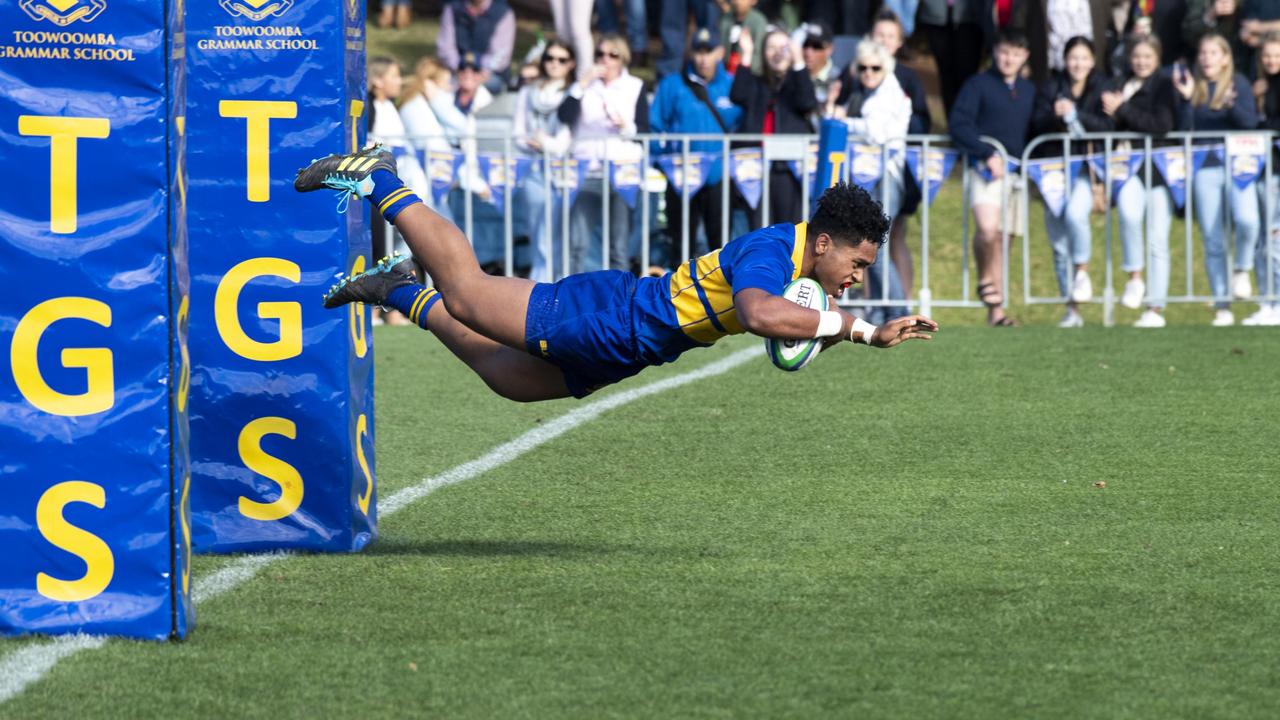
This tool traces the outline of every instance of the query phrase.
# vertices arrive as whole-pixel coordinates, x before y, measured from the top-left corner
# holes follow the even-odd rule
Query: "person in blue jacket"
[[[653,133],[684,133],[702,135],[720,135],[738,132],[743,110],[731,102],[729,95],[733,80],[722,64],[724,50],[716,31],[711,28],[698,28],[692,38],[689,57],[683,72],[667,75],[658,84],[654,100],[650,107],[650,126]],[[727,228],[723,227],[722,183],[725,173],[722,140],[690,140],[688,151],[708,154],[712,157],[703,186],[689,197],[689,231],[692,239],[700,224],[703,228],[711,251],[720,248]],[[666,210],[669,232],[672,237],[679,237],[684,218],[681,189],[670,183],[666,195]],[[655,153],[683,153],[683,141],[676,140],[657,144]],[[732,187],[730,195],[732,207],[746,207],[745,202]],[[666,260],[677,262],[684,259],[671,256]]]
[[[1016,175],[992,145],[979,138],[990,136],[1001,144],[1011,160],[1021,158],[1031,124],[1037,90],[1032,82],[1021,77],[1021,72],[1029,57],[1027,37],[1018,31],[1006,30],[1001,32],[994,48],[992,69],[969,78],[962,87],[949,116],[950,132],[954,143],[977,168],[971,184],[970,200],[975,222],[974,251],[979,273],[978,296],[988,309],[988,323],[993,326],[1010,326],[1016,323],[1003,312],[1003,246],[1001,241],[1002,209],[1007,208],[1010,197],[1015,188]]]

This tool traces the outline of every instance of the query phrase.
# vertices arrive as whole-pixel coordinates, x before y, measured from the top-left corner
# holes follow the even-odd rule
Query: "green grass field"
[[[250,582],[199,607],[198,628],[187,642],[175,644],[116,641],[68,659],[0,710],[2,718],[317,717],[1273,717],[1280,698],[1277,580],[1280,457],[1274,452],[1280,335],[1263,330],[1174,327],[1164,331],[944,328],[936,340],[887,351],[841,346],[795,376],[775,371],[760,355],[721,375],[621,406],[487,473],[429,495],[382,522],[380,542],[359,556],[293,556],[269,566]],[[431,338],[409,328],[377,331],[380,498],[443,472],[584,404],[514,405],[493,397]],[[601,393],[605,397],[701,367],[759,342],[739,337]],[[234,559],[201,557],[195,567],[198,582]],[[11,653],[49,640],[0,641],[0,663]]]

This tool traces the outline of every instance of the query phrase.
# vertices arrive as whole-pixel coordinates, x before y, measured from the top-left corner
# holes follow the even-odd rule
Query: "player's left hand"
[[[909,315],[886,322],[878,327],[872,336],[869,344],[876,347],[887,348],[893,347],[911,339],[932,340],[932,332],[938,331],[938,324],[931,319],[922,315]]]

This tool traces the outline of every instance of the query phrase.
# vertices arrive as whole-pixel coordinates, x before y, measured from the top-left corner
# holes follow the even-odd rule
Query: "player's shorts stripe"
[[[407,188],[401,188],[394,191],[386,197],[378,207],[379,212],[383,212],[394,203],[412,193],[412,191]]]

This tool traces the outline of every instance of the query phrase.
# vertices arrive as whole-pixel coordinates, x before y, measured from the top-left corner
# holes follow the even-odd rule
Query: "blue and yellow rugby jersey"
[[[760,229],[733,240],[721,249],[683,263],[674,271],[661,278],[644,278],[637,284],[633,319],[640,356],[650,363],[670,362],[688,349],[710,345],[726,335],[743,333],[734,304],[734,293],[747,288],[758,288],[780,296],[789,282],[799,277],[806,246],[807,224],[784,223]]]

